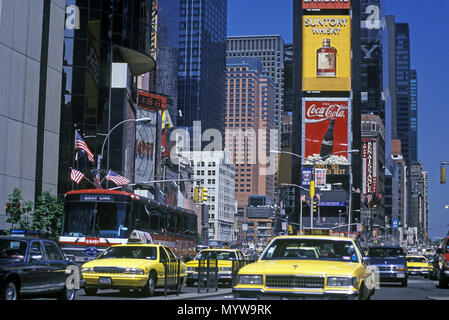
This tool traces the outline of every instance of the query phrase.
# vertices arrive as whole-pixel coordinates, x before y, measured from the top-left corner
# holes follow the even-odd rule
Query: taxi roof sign
[[[303,230],[304,234],[305,235],[309,235],[326,236],[330,236],[331,234],[330,229],[322,228],[306,228]]]
[[[132,243],[137,244],[135,243],[146,244],[152,244],[154,243],[152,237],[150,233],[142,231],[137,230],[133,230],[129,238],[128,239],[128,243]]]

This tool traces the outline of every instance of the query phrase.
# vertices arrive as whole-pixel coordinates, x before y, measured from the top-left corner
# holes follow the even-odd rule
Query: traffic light
[[[314,200],[313,203],[313,212],[316,213],[317,211],[317,207],[318,201]]]
[[[208,197],[208,193],[207,195],[208,190],[206,188],[202,188],[201,193],[201,202],[206,202]]]
[[[195,203],[200,203],[200,199],[201,191],[202,188],[200,187],[195,187],[194,191],[194,195],[193,199]]]
[[[440,171],[440,183],[442,184],[446,184],[446,169],[443,164],[442,166],[441,164]]]

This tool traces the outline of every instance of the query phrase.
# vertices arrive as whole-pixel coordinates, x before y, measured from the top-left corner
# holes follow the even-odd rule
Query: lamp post
[[[310,192],[310,190],[301,186],[294,184],[281,183],[281,186],[290,187],[295,187],[304,190],[308,192]],[[302,201],[300,201],[301,205],[300,206],[300,232],[302,233],[303,228],[302,227]]]
[[[137,119],[129,119],[122,121],[116,125],[109,131],[104,140],[101,151],[101,154],[97,156],[97,172],[99,172],[101,167],[101,161],[103,157],[103,156],[104,149],[106,142],[111,134],[116,128],[125,123],[130,122],[150,122],[153,120],[150,118],[141,118]]]
[[[313,228],[313,203],[312,205],[314,193],[315,179],[315,166],[318,161],[323,161],[333,155],[341,153],[346,153],[350,154],[359,152],[359,150],[355,149],[353,150],[345,151],[341,151],[324,156],[317,159],[312,159],[312,178],[311,185],[314,185],[311,188],[312,192],[310,192],[311,200],[310,206],[310,210],[311,228]],[[350,177],[349,192],[349,212],[351,209],[352,193],[352,177],[351,162],[349,165]],[[304,160],[304,157],[300,155],[290,152],[286,151],[270,150],[271,153],[292,155],[299,158]],[[349,218],[348,233],[350,230],[350,222],[351,216],[350,211],[349,214]]]

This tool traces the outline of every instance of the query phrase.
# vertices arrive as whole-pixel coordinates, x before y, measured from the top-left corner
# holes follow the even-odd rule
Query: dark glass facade
[[[417,70],[411,70],[410,73],[410,160],[412,164],[418,161],[418,107],[417,102],[418,96],[418,87]]]
[[[411,165],[411,147],[410,108],[410,36],[408,23],[396,23],[396,33],[395,37],[396,49],[396,97],[397,103],[396,107],[397,117],[397,138],[401,140],[402,146],[402,152],[407,163]]]
[[[191,128],[194,121],[201,121],[202,131],[213,128],[224,132],[224,121],[225,101],[224,97],[225,87],[227,18],[227,0],[181,0],[179,28],[180,28],[179,43],[178,72],[178,108],[180,112],[177,121],[178,127]]]
[[[58,177],[58,193],[62,194],[72,189],[73,185],[70,179],[70,167],[74,166],[74,133],[76,128],[84,136],[86,142],[93,153],[99,155],[105,136],[118,121],[130,116],[133,110],[110,108],[109,98],[111,94],[110,86],[111,78],[111,62],[126,62],[120,47],[130,49],[141,54],[148,55],[150,51],[152,0],[66,0],[66,6],[75,5],[79,7],[80,13],[79,18],[80,24],[79,29],[65,29],[63,67],[59,168]],[[82,182],[78,188],[93,186]],[[109,163],[106,152],[102,164]],[[116,134],[122,134],[125,129],[121,128]],[[113,168],[120,173],[121,169]]]

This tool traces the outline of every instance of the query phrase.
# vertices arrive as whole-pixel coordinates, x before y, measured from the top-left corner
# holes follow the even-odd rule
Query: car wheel
[[[407,287],[408,285],[408,279],[406,279],[401,282],[401,287]]]
[[[144,288],[143,289],[143,294],[146,296],[151,297],[153,296],[155,291],[156,281],[155,276],[152,274],[150,274],[149,278]]]
[[[442,275],[441,276],[441,272],[440,271],[439,282],[439,288],[447,288],[448,284],[448,279],[446,278]]]
[[[95,288],[84,288],[85,294],[88,296],[93,296],[97,295],[97,289]]]
[[[68,289],[67,286],[64,286],[64,288],[58,296],[58,300],[67,301],[71,301],[75,300],[76,296],[76,291],[73,287],[73,289]]]
[[[0,297],[1,300],[17,300],[18,298],[18,292],[16,283],[13,281],[8,281],[1,290]]]

